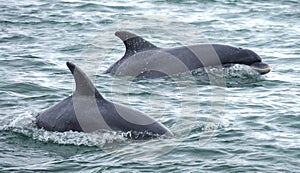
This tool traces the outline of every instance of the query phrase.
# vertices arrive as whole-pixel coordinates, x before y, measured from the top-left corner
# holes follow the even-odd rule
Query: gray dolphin
[[[140,78],[156,78],[176,74],[197,69],[203,67],[223,65],[226,66],[234,64],[241,64],[248,65],[257,71],[261,74],[265,74],[269,72],[270,68],[268,64],[263,63],[261,58],[254,52],[250,50],[221,44],[202,44],[172,48],[160,48],[140,37],[132,33],[125,31],[119,31],[114,34],[124,42],[126,49],[124,56],[104,72],[118,75],[131,76]]]
[[[76,131],[90,132],[103,129],[124,132],[128,132],[130,133],[125,133],[127,138],[136,139],[145,139],[159,136],[160,135],[173,136],[173,134],[163,125],[152,118],[134,109],[104,99],[84,72],[80,68],[69,62],[66,63],[72,73],[76,84],[76,89],[73,94],[55,105],[38,114],[36,118],[36,124],[38,128],[42,128],[49,131],[55,131],[62,132],[71,130]]]

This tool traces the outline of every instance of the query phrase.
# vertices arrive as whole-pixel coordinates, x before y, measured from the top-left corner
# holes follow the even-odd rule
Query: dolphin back
[[[105,99],[101,95],[87,76],[80,68],[69,62],[66,63],[75,78],[76,88],[72,95],[53,106],[38,114],[36,118],[36,123],[38,128],[42,128],[49,131],[55,131],[62,132],[72,130],[70,131],[91,132],[102,129],[126,132],[128,138],[135,139],[146,139],[162,135],[173,136],[173,135],[165,126],[143,113],[139,111],[123,105],[111,102]]]

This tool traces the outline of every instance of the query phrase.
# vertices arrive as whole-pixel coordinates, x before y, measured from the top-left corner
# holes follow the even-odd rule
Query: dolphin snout
[[[250,67],[251,67],[262,75],[270,72],[271,70],[270,66],[268,64],[261,62],[257,62],[250,65]]]

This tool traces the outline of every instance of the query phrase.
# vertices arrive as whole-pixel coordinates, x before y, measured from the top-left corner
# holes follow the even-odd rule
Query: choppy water
[[[60,1],[16,0],[6,1],[0,0],[0,101],[0,171],[27,171],[110,172],[216,172],[298,172],[300,163],[300,45],[300,4],[297,0],[250,1],[216,0],[194,1],[166,1],[162,0],[152,1],[148,0],[103,2],[97,1],[76,1],[68,0]],[[195,82],[194,78],[180,75],[169,79],[162,79],[133,81],[120,77],[116,77],[100,74],[124,54],[124,46],[114,35],[114,31],[126,30],[139,34],[160,47],[170,47],[204,42],[230,44],[251,49],[258,53],[273,68],[270,73],[261,77],[246,67],[236,66],[224,71],[227,87],[217,87],[208,83]],[[175,138],[167,139],[163,138],[146,141],[131,141],[123,138],[114,132],[101,132],[89,134],[74,132],[57,133],[36,129],[33,122],[36,113],[58,102],[72,93],[74,87],[72,76],[65,65],[65,61],[72,61],[88,73],[101,93],[108,99],[134,107],[157,119],[168,127],[176,134]]]

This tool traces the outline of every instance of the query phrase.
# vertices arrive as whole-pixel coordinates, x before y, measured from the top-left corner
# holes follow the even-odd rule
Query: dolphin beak
[[[271,70],[270,66],[268,64],[261,62],[257,62],[250,65],[250,67],[251,67],[262,75],[263,75],[270,72]]]

